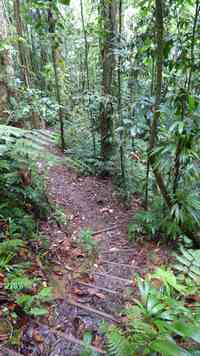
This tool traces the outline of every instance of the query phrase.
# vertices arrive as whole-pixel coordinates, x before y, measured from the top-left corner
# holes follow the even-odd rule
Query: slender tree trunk
[[[158,167],[156,160],[156,156],[153,151],[156,147],[157,137],[158,124],[160,117],[160,111],[161,95],[163,71],[164,43],[164,32],[163,9],[163,0],[155,0],[156,4],[156,36],[157,52],[156,75],[156,86],[155,91],[156,97],[153,120],[151,127],[149,147],[149,151],[150,153],[149,158],[152,169],[155,176],[156,182],[159,188],[165,202],[170,211],[175,203],[173,199],[167,190],[163,177]],[[191,239],[197,247],[200,247],[200,240],[196,234],[183,222],[179,222],[179,227],[183,233]]]
[[[112,143],[113,129],[112,112],[113,114],[112,101],[112,89],[113,73],[115,65],[114,46],[114,38],[116,27],[116,7],[115,0],[100,0],[100,12],[102,32],[103,34],[101,38],[101,51],[102,67],[103,71],[102,76],[102,95],[104,98],[104,102],[102,103],[100,117],[101,144],[101,156],[103,161],[108,161],[112,153],[113,144]]]
[[[170,195],[167,190],[162,176],[156,164],[156,159],[155,155],[153,151],[156,145],[157,137],[157,132],[158,124],[160,117],[160,110],[161,96],[162,84],[163,62],[163,51],[164,47],[163,38],[164,31],[163,14],[163,4],[162,0],[155,0],[156,4],[156,33],[157,53],[156,76],[156,85],[155,92],[156,98],[154,110],[154,114],[152,122],[150,131],[149,148],[149,161],[154,173],[156,180],[158,186],[161,192],[168,207],[171,208],[172,204],[172,200]]]
[[[83,0],[80,0],[81,13],[82,25],[83,33],[84,37],[85,49],[85,66],[86,78],[87,88],[89,99],[90,101],[90,92],[89,94],[90,88],[89,67],[88,60],[89,45],[88,44],[87,31],[86,31],[84,15]],[[95,129],[95,125],[92,116],[91,112],[88,109],[88,113],[90,121],[91,129],[91,133],[93,145],[93,149],[94,157],[96,157],[96,146]]]
[[[55,26],[56,20],[53,15],[53,14],[50,8],[48,11],[48,16],[49,32],[51,35],[51,41],[52,61],[54,70],[55,84],[57,102],[59,106],[59,117],[60,129],[61,147],[64,152],[65,147],[64,128],[64,124],[62,106],[61,94],[60,87],[60,83],[58,71],[58,66],[57,64],[59,56],[59,50],[57,42],[56,44],[55,31]]]
[[[195,14],[194,18],[193,27],[192,35],[191,48],[191,61],[189,75],[187,88],[189,93],[191,84],[193,70],[194,68],[195,54],[194,56],[195,40],[196,35],[198,20],[200,12],[200,0],[196,0]]]
[[[121,128],[123,127],[122,110],[121,105],[122,107],[122,102],[121,73],[121,52],[120,54],[121,46],[122,26],[122,0],[119,0],[119,6],[118,10],[119,20],[118,42],[119,49],[118,62],[118,114]],[[120,130],[120,154],[121,172],[122,178],[125,191],[126,193],[126,172],[125,161],[124,142],[124,131]]]
[[[8,111],[9,109],[9,99],[11,92],[12,84],[12,80],[14,76],[14,72],[12,60],[10,52],[8,49],[5,49],[0,51],[0,121],[3,120],[3,121],[7,120],[7,119],[9,115]],[[0,42],[4,45],[4,41],[8,40],[8,25],[7,20],[5,15],[4,6],[3,0],[0,0]]]
[[[87,31],[86,31],[84,15],[83,0],[80,0],[81,13],[82,25],[83,33],[84,37],[85,49],[84,53],[85,59],[84,58],[85,66],[86,76],[87,90],[89,91],[90,86],[89,73],[88,56],[89,48],[87,36]]]
[[[22,79],[27,89],[30,89],[32,85],[32,79],[31,72],[32,74],[31,61],[31,54],[29,49],[26,44],[24,46],[23,40],[22,42],[21,38],[25,38],[25,34],[21,13],[21,5],[20,0],[14,0],[14,12],[16,31],[18,38],[18,48],[19,62],[21,74]],[[32,127],[35,128],[41,128],[42,123],[41,122],[38,112],[35,112],[32,108],[31,114],[31,118],[30,122]],[[31,108],[32,106],[31,97],[29,103]]]
[[[147,151],[147,158],[146,171],[145,188],[145,199],[144,204],[145,210],[148,210],[149,200],[149,182],[150,170],[150,166],[149,151]],[[155,71],[155,59],[153,54],[152,56],[152,64],[151,81],[151,90],[150,94],[152,98],[153,95],[154,93],[154,89]]]
[[[14,15],[15,19],[16,31],[18,38],[18,46],[19,64],[21,69],[21,73],[22,79],[28,89],[29,88],[31,87],[31,79],[29,63],[27,50],[24,45],[22,40],[20,39],[24,37],[24,32],[22,20],[21,15],[21,11],[20,0],[14,0]]]
[[[188,81],[188,83],[186,79],[185,86],[185,91],[186,89],[189,95],[191,85],[192,75],[194,69],[195,55],[194,56],[195,40],[196,34],[198,21],[200,10],[200,0],[196,0],[195,14],[193,24],[191,47],[190,52],[191,50],[191,60]],[[179,179],[181,175],[181,159],[182,147],[181,136],[178,141],[176,151],[174,163],[174,174],[173,191],[174,195],[176,193],[178,186]],[[185,100],[183,96],[182,101],[181,120],[183,121],[184,120],[185,112]]]

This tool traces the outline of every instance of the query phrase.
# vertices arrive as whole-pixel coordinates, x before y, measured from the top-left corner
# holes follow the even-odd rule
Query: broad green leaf
[[[175,343],[173,339],[167,338],[161,338],[163,339],[158,339],[155,341],[151,343],[150,347],[152,350],[153,351],[157,352],[164,356],[188,356],[190,355],[187,351],[180,347]]]
[[[70,4],[70,0],[59,0],[60,3],[64,5],[69,5]]]
[[[48,309],[40,307],[35,307],[30,309],[30,314],[36,317],[39,316],[43,316],[47,314],[48,314]]]
[[[158,268],[153,275],[154,276],[158,278],[163,281],[164,284],[167,285],[171,286],[171,287],[180,292],[183,292],[185,289],[185,287],[179,283],[177,281],[176,277],[172,271],[170,270],[166,270],[163,268]]]
[[[199,324],[193,325],[189,325],[188,324],[178,321],[172,325],[173,332],[174,331],[178,334],[185,338],[187,337],[192,339],[198,343],[200,343],[200,326]]]

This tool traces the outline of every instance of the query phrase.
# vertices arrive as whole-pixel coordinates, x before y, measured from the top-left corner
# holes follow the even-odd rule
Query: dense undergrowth
[[[0,198],[0,312],[2,341],[8,341],[15,345],[20,343],[20,321],[25,315],[36,316],[40,316],[45,315],[48,311],[45,305],[51,297],[51,288],[48,287],[47,282],[42,270],[40,261],[45,262],[44,254],[48,246],[48,242],[46,238],[39,233],[39,222],[47,217],[49,213],[49,206],[45,195],[43,183],[37,172],[31,159],[23,155],[19,156],[14,153],[12,144],[3,155],[0,160],[0,189],[1,193]]]
[[[200,278],[199,250],[186,250],[182,248],[181,253],[175,257],[175,261],[171,267],[164,267],[156,269],[153,273],[148,273],[145,279],[137,278],[137,291],[138,297],[133,301],[133,305],[128,306],[122,313],[123,319],[123,327],[110,327],[106,324],[101,327],[107,338],[108,355],[112,356],[151,355],[162,355],[166,356],[183,355],[199,355],[200,335],[200,302],[199,298]]]

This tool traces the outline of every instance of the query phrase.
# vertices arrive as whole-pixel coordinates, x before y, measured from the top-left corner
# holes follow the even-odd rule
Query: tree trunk
[[[89,46],[88,41],[86,28],[85,24],[84,13],[83,0],[80,0],[81,13],[82,27],[84,38],[84,42],[85,46],[84,50],[85,58],[85,67],[86,77],[87,89],[89,100],[89,105],[90,103],[90,86],[89,69],[88,56],[89,50]],[[96,145],[95,128],[95,124],[91,113],[89,109],[88,111],[89,119],[90,119],[91,131],[91,135],[93,146],[93,152],[95,158],[96,156]]]
[[[51,36],[50,40],[51,40],[52,61],[53,65],[55,81],[56,98],[59,106],[59,109],[58,116],[59,114],[60,131],[61,146],[63,153],[65,148],[64,127],[63,112],[62,108],[61,91],[60,84],[60,80],[58,70],[58,63],[60,56],[60,49],[56,41],[56,34],[55,30],[56,18],[55,18],[53,13],[49,7],[48,13],[48,17],[49,33]]]
[[[118,48],[119,52],[118,59],[118,112],[119,120],[121,128],[123,127],[122,108],[122,87],[121,68],[122,60],[120,51],[121,49],[122,26],[122,4],[123,6],[122,0],[119,0],[118,9],[119,22],[118,37]],[[127,194],[127,190],[126,183],[126,166],[124,144],[124,130],[120,130],[120,158],[121,172],[124,189]]]
[[[0,51],[0,120],[6,121],[9,115],[8,111],[9,109],[9,97],[11,93],[12,81],[12,80],[14,76],[14,72],[12,62],[12,60],[9,49],[5,49]],[[4,4],[3,0],[0,0],[0,25],[1,23],[0,30],[0,42],[4,45],[8,39],[8,27],[7,20],[5,14]]]
[[[163,0],[155,0],[156,4],[156,36],[157,52],[156,75],[156,82],[155,93],[156,97],[153,120],[151,127],[149,145],[149,161],[155,176],[156,182],[160,190],[162,197],[170,211],[175,203],[173,198],[170,194],[167,189],[162,175],[157,164],[156,160],[156,156],[153,151],[156,147],[157,137],[158,123],[160,119],[160,111],[161,95],[162,85],[163,69],[164,47],[164,31],[163,8]],[[191,239],[198,248],[200,247],[200,240],[198,236],[183,222],[179,222],[179,227],[182,232]]]
[[[100,9],[101,33],[103,33],[100,40],[101,52],[102,67],[103,71],[102,76],[102,95],[104,98],[101,109],[100,118],[101,145],[101,152],[102,160],[105,161],[109,160],[112,152],[112,138],[113,132],[112,109],[112,89],[113,73],[115,65],[114,46],[114,37],[116,29],[116,5],[114,0],[100,0]]]
[[[32,71],[31,62],[31,54],[29,49],[25,43],[21,40],[21,38],[25,38],[25,35],[23,22],[21,14],[21,5],[20,0],[14,0],[14,12],[16,31],[18,38],[18,52],[20,69],[21,73],[21,77],[23,81],[26,88],[30,89],[32,85],[32,80],[31,75]],[[31,127],[36,128],[41,128],[43,125],[40,118],[39,114],[33,110],[31,112],[30,124],[31,122]],[[29,102],[30,106],[32,106],[31,97]]]
[[[24,32],[22,19],[21,14],[21,9],[20,0],[14,0],[14,13],[15,21],[16,31],[18,38],[18,49],[19,63],[21,71],[21,77],[27,88],[30,88],[31,84],[31,78],[30,71],[31,71],[30,67],[30,63],[29,58],[30,60],[30,55],[28,52],[26,47],[21,39],[22,38],[24,37]]]

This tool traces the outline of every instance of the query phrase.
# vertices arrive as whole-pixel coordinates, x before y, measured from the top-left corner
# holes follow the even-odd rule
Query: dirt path
[[[25,334],[22,352],[27,355],[60,356],[67,356],[80,355],[81,344],[86,330],[89,330],[92,336],[92,345],[103,354],[104,340],[99,330],[102,321],[105,320],[110,323],[118,323],[121,309],[130,301],[135,291],[135,277],[137,272],[144,273],[150,268],[159,254],[158,248],[152,244],[139,246],[128,243],[127,234],[127,225],[139,206],[139,200],[134,200],[130,209],[126,208],[117,196],[113,189],[111,180],[94,177],[79,177],[75,172],[64,165],[58,165],[47,169],[44,165],[42,169],[45,174],[49,199],[63,209],[68,219],[67,225],[63,224],[58,225],[49,221],[43,224],[42,229],[49,238],[50,244],[52,273],[49,277],[54,287],[55,302],[51,309],[49,316],[41,323],[34,326],[43,341],[34,343],[32,335],[33,327],[28,328]],[[90,229],[97,246],[95,253],[89,255],[82,249],[77,241],[81,231],[86,229]],[[158,249],[155,256],[148,251]]]

